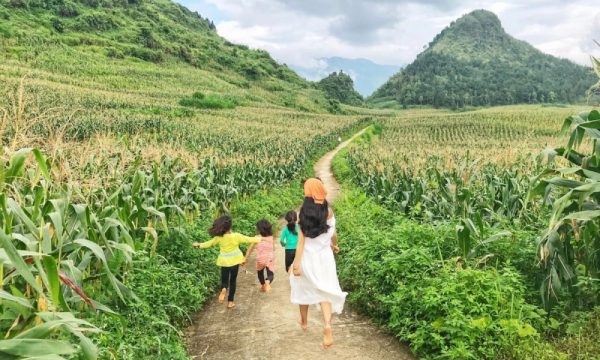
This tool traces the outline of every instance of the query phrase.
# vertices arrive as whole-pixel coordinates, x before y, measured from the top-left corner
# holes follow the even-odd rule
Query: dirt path
[[[277,244],[276,255],[277,259],[273,291],[268,294],[259,292],[259,284],[254,269],[255,260],[252,255],[246,269],[240,269],[236,295],[236,309],[228,310],[214,299],[195,318],[193,323],[186,331],[186,339],[189,354],[196,359],[302,359],[318,360],[323,359],[398,359],[403,360],[414,359],[409,350],[398,342],[395,338],[382,332],[367,319],[356,314],[346,307],[343,314],[333,318],[334,346],[327,350],[322,350],[322,314],[312,305],[309,311],[309,329],[304,333],[297,323],[299,315],[297,306],[290,303],[290,290],[288,276],[285,272],[284,263],[284,249]],[[328,200],[332,202],[339,193],[339,185],[333,176],[331,170],[331,162],[336,153],[356,137],[363,133],[364,129],[321,158],[315,166],[315,174],[322,179],[329,193]]]

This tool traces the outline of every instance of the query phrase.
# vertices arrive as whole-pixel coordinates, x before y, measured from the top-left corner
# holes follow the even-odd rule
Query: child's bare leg
[[[333,338],[331,324],[332,313],[331,302],[321,302],[320,304],[323,313],[324,323],[324,329],[323,345],[326,349],[333,345]]]
[[[224,303],[227,290],[228,286],[229,288],[230,268],[228,267],[221,267],[221,287],[222,289],[219,295],[218,299],[219,303]]]
[[[271,285],[273,281],[274,277],[274,273],[267,267],[266,269],[265,267],[267,274],[267,278],[265,282],[265,290],[266,292],[270,292],[271,290]]]
[[[309,305],[299,305],[300,314],[300,318],[299,323],[302,329],[305,330],[307,329],[308,323],[307,317],[308,315],[308,311]]]

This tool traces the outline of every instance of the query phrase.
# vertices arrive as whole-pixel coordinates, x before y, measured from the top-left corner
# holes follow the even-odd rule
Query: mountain
[[[315,81],[323,78],[332,72],[336,72],[341,70],[350,75],[354,81],[355,89],[363,96],[369,96],[388,79],[394,74],[400,70],[400,66],[388,65],[381,65],[366,59],[351,59],[339,57],[328,57],[319,59],[322,66],[314,68],[303,67],[299,66],[289,66],[300,75],[307,79]]]
[[[498,17],[494,13],[484,10],[476,10],[458,19],[436,36],[425,51],[418,55],[415,61],[391,78],[370,97],[369,101],[374,104],[431,105],[438,107],[485,106],[520,103],[575,102],[582,100],[586,92],[594,82],[594,76],[592,70],[565,59],[560,59],[543,53],[527,43],[514,38],[505,32]]]
[[[168,0],[0,0],[0,64],[12,67],[2,73],[15,74],[27,68],[34,69],[48,81],[55,81],[58,75],[69,77],[68,82],[83,86],[93,81],[101,87],[120,88],[124,91],[136,92],[136,85],[128,83],[127,73],[121,69],[131,67],[134,74],[146,71],[151,74],[147,82],[153,81],[158,91],[161,85],[171,85],[182,97],[198,91],[236,98],[236,102],[249,105],[260,104],[288,107],[309,111],[329,110],[330,103],[316,85],[299,76],[286,66],[278,63],[265,51],[250,49],[246,46],[234,44],[219,36],[212,22],[180,5]],[[202,80],[192,83],[191,79],[197,77]]]
[[[363,104],[363,98],[354,88],[353,79],[342,71],[330,73],[330,75],[318,82],[318,87],[324,91],[330,99],[333,99],[345,104],[359,106]]]

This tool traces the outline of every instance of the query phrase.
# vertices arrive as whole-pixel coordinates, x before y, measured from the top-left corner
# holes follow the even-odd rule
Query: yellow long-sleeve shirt
[[[200,248],[208,248],[217,245],[220,247],[220,253],[217,261],[217,265],[223,267],[229,267],[241,264],[244,260],[244,256],[239,247],[239,243],[259,243],[261,239],[258,237],[248,237],[238,233],[229,233],[222,236],[218,236],[210,240],[200,244]]]

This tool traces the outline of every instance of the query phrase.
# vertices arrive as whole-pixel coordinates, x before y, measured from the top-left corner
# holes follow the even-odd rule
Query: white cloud
[[[474,9],[484,8],[495,12],[500,18],[506,31],[515,37],[529,42],[541,50],[556,56],[567,58],[582,64],[589,64],[589,53],[599,54],[600,50],[593,42],[594,38],[600,41],[600,8],[594,0],[532,0],[525,2],[517,0],[491,1],[487,0],[447,1],[385,0],[203,0],[224,14],[226,20],[217,23],[218,32],[231,41],[267,50],[279,61],[300,66],[318,68],[324,65],[317,60],[323,57],[338,56],[350,58],[366,58],[382,64],[405,64],[411,62],[432,38],[453,20]]]

